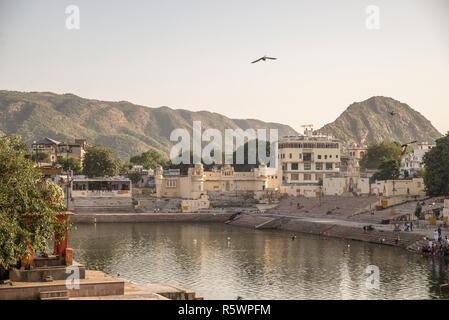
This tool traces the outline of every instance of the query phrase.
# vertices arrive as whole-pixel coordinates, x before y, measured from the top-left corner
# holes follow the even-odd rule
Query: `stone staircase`
[[[394,246],[398,246],[406,248],[414,244],[422,238],[422,236],[416,234],[404,232],[397,232],[381,230],[376,229],[371,231],[366,231],[362,228],[358,229],[353,227],[347,227],[335,225],[330,229],[328,231],[332,237],[338,237],[342,238],[345,237],[352,240],[356,240],[377,243],[381,243]],[[395,240],[400,239],[397,241]]]
[[[327,195],[322,198],[311,198],[300,196],[298,197],[290,196],[282,198],[277,207],[267,210],[266,213],[270,213],[290,215],[293,214],[301,216],[325,217],[349,217],[360,212],[366,211],[377,202],[377,198],[374,196],[360,196],[355,197],[351,193],[346,196],[331,196]],[[300,209],[297,209],[297,204],[300,204]]]
[[[417,241],[416,241],[408,246],[407,249],[407,250],[412,251],[417,253],[421,253],[421,251],[423,247],[428,245],[428,240],[421,239]]]
[[[403,219],[407,219],[410,214],[414,214],[416,207],[417,201],[411,201],[401,204],[392,206],[381,210],[375,211],[375,215],[371,215],[370,212],[365,212],[351,216],[349,219],[355,221],[361,221],[374,224],[380,224],[382,223],[387,224],[395,221],[399,221]],[[436,200],[436,198],[432,198],[419,202],[424,202],[423,208],[423,212],[429,209]],[[390,214],[391,210],[395,211],[394,215]],[[439,206],[443,206],[440,203]]]
[[[218,207],[222,208],[231,207],[250,207],[255,206],[258,202],[254,197],[255,195],[253,191],[232,191],[224,192],[212,191],[208,191],[207,194],[209,198],[210,202],[213,207]]]
[[[152,197],[152,198],[139,199],[139,203],[141,207],[143,212],[155,212],[155,208],[156,209],[160,212],[181,212],[181,199],[159,198]]]
[[[66,280],[67,277],[65,260],[61,260],[58,256],[52,255],[47,256],[49,257],[35,257],[29,269],[14,269],[10,270],[9,276],[11,281],[16,282],[52,282],[56,280]],[[82,265],[74,263],[79,269],[80,279],[83,279],[85,275],[85,267]]]
[[[41,300],[69,300],[68,290],[61,290],[59,291],[42,291],[39,293],[40,299]]]
[[[135,212],[134,207],[132,203],[132,199],[127,197],[119,198],[121,197],[90,198],[86,197],[84,198],[74,198],[70,206],[74,213],[131,213]]]

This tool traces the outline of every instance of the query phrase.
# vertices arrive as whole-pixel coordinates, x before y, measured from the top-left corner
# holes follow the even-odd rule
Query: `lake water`
[[[80,224],[70,235],[70,247],[74,249],[75,259],[89,269],[102,271],[138,283],[166,282],[193,290],[206,299],[234,299],[238,296],[248,299],[428,299],[433,295],[439,295],[439,285],[448,282],[448,262],[440,258],[425,257],[407,252],[403,249],[355,241],[323,238],[318,236],[296,233],[297,238],[292,241],[290,232],[271,230],[256,230],[215,223],[107,223],[103,224]],[[367,279],[370,275],[364,272],[369,265],[377,266],[379,271],[379,289],[374,288],[376,283],[367,286]],[[442,296],[449,297],[449,288],[442,288]]]

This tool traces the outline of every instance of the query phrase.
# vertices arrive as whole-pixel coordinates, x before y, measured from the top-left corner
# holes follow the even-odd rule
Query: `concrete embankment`
[[[275,229],[293,232],[305,233],[318,235],[326,237],[363,241],[368,242],[396,246],[408,249],[423,239],[423,235],[409,232],[402,232],[398,233],[391,230],[376,229],[371,231],[363,231],[363,223],[353,223],[329,219],[298,218],[281,216],[281,217],[258,215],[241,215],[228,224],[235,226],[246,227],[261,229]]]
[[[120,223],[153,222],[225,222],[234,214],[225,212],[223,213],[92,213],[74,214],[70,219],[72,223]]]

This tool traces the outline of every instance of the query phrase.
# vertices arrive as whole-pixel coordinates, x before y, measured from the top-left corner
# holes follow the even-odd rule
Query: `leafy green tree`
[[[32,153],[31,158],[34,162],[38,162],[49,163],[51,162],[50,155],[49,153],[40,151],[38,151]]]
[[[413,174],[413,177],[416,178],[424,178],[425,174],[425,168],[420,168],[418,171]]]
[[[378,143],[371,144],[368,148],[366,153],[360,161],[360,166],[365,168],[372,169],[378,169],[385,159],[394,159],[399,162],[401,158],[402,149],[400,143],[385,140]]]
[[[142,165],[144,169],[153,169],[157,167],[158,165],[162,165],[165,164],[165,160],[161,154],[157,151],[153,149],[151,149],[139,155],[134,156],[130,158],[130,162],[134,165]]]
[[[128,173],[128,178],[132,181],[133,185],[134,185],[140,182],[142,178],[142,174],[138,171],[133,171]]]
[[[414,213],[418,220],[421,218],[422,208],[422,207],[419,201],[418,201],[416,206],[415,211]]]
[[[83,173],[89,177],[97,177],[114,176],[119,172],[120,166],[119,162],[113,158],[114,151],[106,147],[99,145],[93,145],[95,146],[90,146],[86,149],[86,153],[84,157],[83,166]]]
[[[374,174],[372,178],[372,180],[394,180],[399,178],[400,173],[398,160],[394,159],[384,159],[379,167],[379,171]]]
[[[437,140],[436,141],[436,146],[429,150],[424,156],[423,160],[425,169],[424,180],[426,191],[429,196],[447,196],[449,193],[449,131],[445,136]]]
[[[259,167],[260,163],[258,152],[258,141],[256,138],[255,142],[256,150],[256,164],[249,164],[248,148],[248,142],[244,142],[246,143],[238,149],[243,149],[243,164],[237,164],[237,158],[238,150],[234,151],[232,155],[233,159],[233,165],[235,172],[248,172],[255,168]],[[193,160],[193,151],[190,151],[190,164],[182,164],[174,165],[171,161],[167,161],[164,167],[171,169],[180,169],[181,174],[187,174],[189,167],[194,167]],[[210,164],[205,164],[202,158],[201,161],[203,165],[205,171],[209,171],[214,167],[218,169],[225,165],[225,154],[226,153],[222,152],[221,159],[221,164],[214,162]],[[265,153],[267,157],[270,155],[270,143],[268,140],[265,145]],[[214,156],[213,152],[211,152],[211,156]]]
[[[408,170],[404,170],[404,177],[406,180],[409,176],[409,171]]]
[[[80,162],[77,158],[70,158],[66,159],[62,158],[57,161],[62,167],[64,171],[71,170],[73,170],[73,173],[76,175],[81,174],[82,170],[82,168]]]
[[[62,239],[68,225],[58,221],[56,216],[65,214],[64,198],[62,190],[55,184],[45,181],[39,170],[35,168],[33,162],[25,158],[27,151],[22,148],[22,142],[20,136],[12,135],[0,137],[0,267],[6,270],[18,265],[22,258],[30,254],[29,247],[35,252],[48,252],[48,241],[54,239],[55,228]]]

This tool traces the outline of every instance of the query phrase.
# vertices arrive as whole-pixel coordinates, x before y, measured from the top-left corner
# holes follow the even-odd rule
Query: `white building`
[[[403,177],[405,171],[408,171],[410,177],[411,176],[424,167],[423,160],[424,154],[435,146],[426,142],[418,144],[418,148],[413,151],[412,153],[408,153],[401,161],[400,172]]]
[[[322,135],[314,135],[312,128],[306,128],[303,135],[293,136],[287,136],[280,139],[279,144],[279,162],[282,172],[282,185],[286,186],[291,185],[299,186],[314,185],[318,185],[319,181],[323,181],[324,177],[333,175],[339,172],[341,142],[333,137]]]

